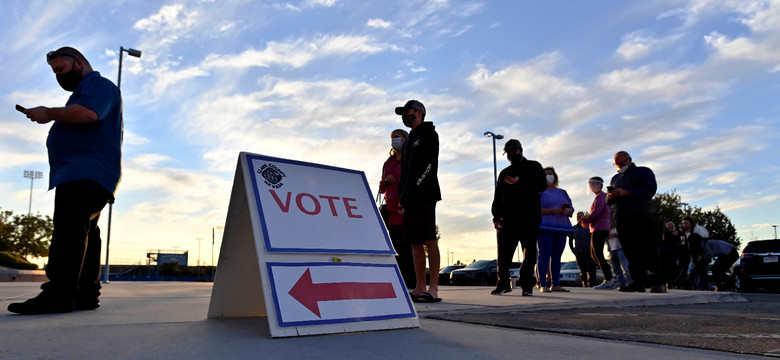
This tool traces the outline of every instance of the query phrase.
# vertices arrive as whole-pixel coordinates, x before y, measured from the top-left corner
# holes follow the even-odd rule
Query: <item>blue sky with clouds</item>
[[[488,130],[522,141],[528,157],[556,168],[577,209],[587,209],[593,199],[585,191],[589,176],[612,177],[612,155],[619,150],[629,150],[637,164],[654,169],[662,192],[676,189],[687,203],[709,209],[719,206],[733,220],[743,240],[774,237],[771,225],[780,223],[776,206],[780,192],[779,133],[780,1],[603,1],[599,2],[383,1],[304,0],[287,2],[245,1],[60,1],[0,2],[0,33],[5,55],[0,65],[0,208],[26,213],[30,186],[23,170],[45,171],[45,178],[34,185],[32,211],[51,215],[54,192],[46,192],[48,169],[45,141],[49,126],[33,124],[13,109],[13,104],[61,106],[67,99],[43,58],[46,52],[68,44],[82,50],[97,71],[116,81],[119,46],[143,50],[141,59],[124,56],[122,78],[125,124],[123,177],[112,217],[111,262],[145,261],[146,249],[189,249],[191,265],[197,260],[198,238],[205,238],[202,255],[209,263],[211,229],[224,223],[238,152],[244,151],[364,170],[374,191],[390,146],[389,132],[403,125],[392,109],[412,97],[424,102],[441,138],[440,177],[444,199],[438,207],[442,249],[463,260],[495,257],[495,237],[490,221],[492,142],[482,134]],[[508,165],[499,152],[499,168]],[[106,228],[107,210],[100,225]]]

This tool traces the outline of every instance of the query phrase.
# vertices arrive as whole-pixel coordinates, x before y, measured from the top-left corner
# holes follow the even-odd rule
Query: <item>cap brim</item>
[[[396,107],[395,110],[396,115],[403,115],[405,113],[406,109],[406,107]]]

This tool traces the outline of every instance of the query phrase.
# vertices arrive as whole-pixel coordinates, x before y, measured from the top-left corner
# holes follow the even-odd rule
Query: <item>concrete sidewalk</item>
[[[569,293],[536,294],[532,297],[521,297],[518,291],[502,296],[490,296],[488,287],[441,287],[440,292],[443,302],[432,304],[416,304],[421,320],[421,328],[360,333],[276,339],[270,337],[266,318],[206,319],[211,290],[211,283],[151,282],[114,282],[104,286],[101,309],[54,315],[20,316],[7,312],[6,305],[37,295],[39,283],[0,283],[0,359],[146,359],[150,358],[195,359],[271,358],[276,359],[386,359],[404,357],[423,359],[513,359],[524,357],[561,359],[600,358],[606,356],[636,360],[665,358],[682,359],[711,359],[758,358],[736,354],[525,331],[426,319],[434,314],[455,313],[506,312],[509,317],[513,310],[659,305],[746,301],[738,293],[672,291],[666,294],[628,293],[575,288]]]

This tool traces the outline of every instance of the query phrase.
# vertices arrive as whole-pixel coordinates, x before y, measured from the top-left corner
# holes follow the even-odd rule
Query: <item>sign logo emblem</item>
[[[272,188],[277,189],[283,186],[282,179],[286,177],[285,173],[280,169],[276,166],[272,164],[264,164],[256,171],[265,179],[264,183],[268,186]]]

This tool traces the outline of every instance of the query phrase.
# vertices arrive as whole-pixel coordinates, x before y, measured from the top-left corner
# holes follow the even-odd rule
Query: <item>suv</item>
[[[737,286],[740,291],[750,291],[757,287],[780,287],[780,240],[776,239],[772,240],[766,240],[752,241],[747,244],[742,252],[739,264],[734,271],[737,276]]]
[[[466,266],[464,265],[451,265],[442,269],[439,273],[439,279],[438,284],[441,285],[448,285],[451,283],[450,280],[450,275],[452,271],[463,268]]]

